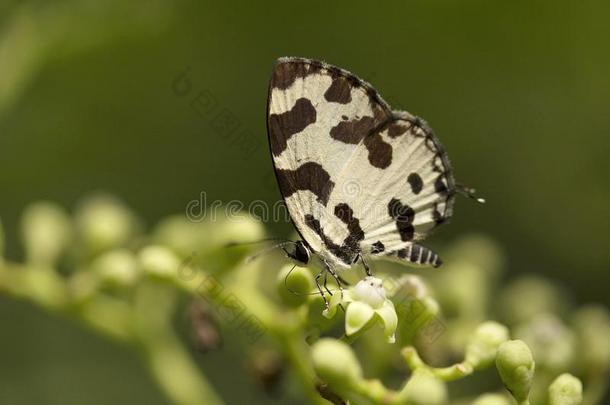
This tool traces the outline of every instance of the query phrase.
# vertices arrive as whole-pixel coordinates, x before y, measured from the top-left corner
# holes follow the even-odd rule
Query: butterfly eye
[[[309,263],[309,250],[302,241],[298,241],[296,244],[296,248],[294,252],[294,259],[297,260],[302,263],[305,264]]]
[[[310,252],[307,246],[301,241],[297,241],[294,246],[295,248],[293,252],[289,253],[289,256],[299,264],[305,265],[309,263],[310,257]]]

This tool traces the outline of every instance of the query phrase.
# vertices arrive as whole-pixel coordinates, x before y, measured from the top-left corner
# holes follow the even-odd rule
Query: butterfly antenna
[[[293,265],[291,269],[286,275],[284,281],[285,286],[288,291],[295,295],[300,296],[320,295],[320,292],[302,293],[293,290],[288,286],[287,281],[288,278],[297,265],[295,265],[297,264]],[[331,289],[333,290],[329,290],[330,292],[335,291],[337,290],[335,289]]]
[[[279,248],[283,248],[286,244],[294,243],[296,242],[292,241],[285,240],[280,243],[276,244],[254,254],[246,257],[245,260],[246,263],[249,263],[254,260],[265,254],[266,254],[275,249]]]
[[[486,202],[487,201],[483,198],[478,197],[474,194],[476,194],[476,190],[473,188],[459,184],[456,184],[456,191],[461,194],[482,204]]]
[[[258,244],[268,242],[293,242],[288,240],[280,238],[265,238],[256,241],[240,242],[229,242],[224,245],[225,248],[235,247],[240,246],[244,246]]]

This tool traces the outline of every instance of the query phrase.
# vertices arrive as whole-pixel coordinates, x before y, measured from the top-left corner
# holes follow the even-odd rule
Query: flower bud
[[[382,280],[371,276],[367,276],[356,284],[352,290],[354,300],[360,301],[368,305],[374,309],[380,308],[386,300],[386,295],[382,284]]]
[[[496,366],[499,374],[505,386],[511,393],[518,402],[526,400],[528,398],[534,374],[535,364],[532,354],[528,346],[522,340],[510,340],[500,345],[497,353],[496,362]]]
[[[491,393],[487,393],[489,394],[484,394],[478,397],[471,405],[511,405],[511,401],[505,396],[501,394]]]
[[[316,342],[312,347],[312,356],[313,366],[316,373],[321,380],[327,383],[335,390],[339,392],[346,390],[358,383],[362,378],[362,369],[352,350],[346,343],[330,338],[323,338]]]
[[[66,212],[59,205],[49,202],[39,202],[30,205],[26,208],[21,219],[21,234],[26,253],[27,262],[31,264],[51,266],[55,265],[57,261],[68,245],[72,233],[71,222]]]
[[[144,248],[138,253],[138,261],[143,271],[155,276],[162,278],[176,278],[179,276],[178,272],[182,265],[179,258],[168,248],[161,246],[152,245]]]
[[[564,373],[556,378],[553,383],[549,387],[549,405],[577,405],[581,403],[583,399],[582,388],[582,384],[580,380],[568,373]]]
[[[495,360],[498,348],[500,345],[509,339],[509,332],[506,327],[496,322],[489,321],[483,323],[479,326],[471,337],[466,349],[465,361],[470,364],[476,369],[480,369],[489,366]]]
[[[126,286],[133,285],[139,275],[139,271],[135,256],[133,253],[126,249],[119,249],[106,252],[95,258],[91,264],[91,270],[95,272],[104,281],[115,286]]]
[[[84,200],[79,207],[76,214],[76,221],[79,232],[84,242],[88,252],[95,253],[126,245],[137,233],[138,221],[130,210],[115,198],[107,196],[96,196]]]
[[[447,401],[447,389],[445,384],[440,380],[427,371],[422,369],[416,369],[404,388],[404,394],[408,404],[411,405],[436,405],[445,404]]]
[[[281,270],[278,275],[276,283],[278,293],[283,303],[293,307],[299,306],[306,302],[307,302],[309,295],[314,287],[314,281],[310,271],[306,268],[292,265],[286,265]]]

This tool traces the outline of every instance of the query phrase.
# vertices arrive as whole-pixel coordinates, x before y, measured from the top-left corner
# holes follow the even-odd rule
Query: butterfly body
[[[412,264],[438,266],[441,262],[437,254],[417,243],[451,216],[456,187],[447,155],[430,128],[423,120],[407,112],[393,111],[372,86],[347,71],[322,62],[301,58],[280,58],[275,65],[269,88],[267,123],[270,148],[279,187],[293,222],[302,239],[303,247],[319,257],[331,269],[347,269],[366,257],[393,259]]]

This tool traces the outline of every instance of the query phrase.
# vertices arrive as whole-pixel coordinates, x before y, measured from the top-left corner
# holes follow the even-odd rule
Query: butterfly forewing
[[[298,58],[281,58],[276,64],[270,84],[267,121],[271,153],[281,192],[296,228],[308,245],[321,256],[339,266],[349,267],[360,254],[391,254],[422,238],[435,226],[451,216],[454,189],[449,163],[441,146],[425,123],[407,113],[393,112],[372,87],[348,72],[321,62]]]

